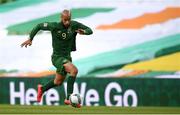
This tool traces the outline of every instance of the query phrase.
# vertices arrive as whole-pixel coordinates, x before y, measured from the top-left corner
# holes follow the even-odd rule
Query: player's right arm
[[[34,37],[37,33],[38,31],[43,30],[47,30],[51,31],[52,28],[51,23],[45,22],[46,23],[41,23],[34,27],[30,33],[29,38],[29,39],[22,43],[21,46],[21,47],[25,46],[25,47],[33,45],[32,44],[32,42]]]

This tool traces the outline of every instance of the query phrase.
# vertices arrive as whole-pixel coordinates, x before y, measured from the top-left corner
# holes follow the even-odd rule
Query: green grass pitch
[[[0,105],[0,114],[154,114],[152,113],[159,114],[180,114],[180,107],[116,107],[98,106],[99,107],[92,106],[90,107],[84,106],[80,108],[74,108],[70,106],[29,106],[11,105]]]

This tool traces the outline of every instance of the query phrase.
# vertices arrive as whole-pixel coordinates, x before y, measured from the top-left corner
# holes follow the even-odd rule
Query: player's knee
[[[58,85],[62,85],[63,82],[60,80],[56,80],[55,78],[54,83],[54,84],[60,86]]]
[[[74,77],[78,74],[78,70],[79,69],[76,68],[72,69],[71,73],[70,71],[71,76],[75,76]]]

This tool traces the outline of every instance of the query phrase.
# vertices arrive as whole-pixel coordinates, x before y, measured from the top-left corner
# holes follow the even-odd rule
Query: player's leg
[[[69,104],[69,98],[70,94],[72,94],[73,93],[74,83],[75,82],[78,71],[78,70],[71,62],[67,62],[69,63],[64,64],[65,71],[71,75],[68,77],[67,84],[67,96],[65,100],[65,104]]]
[[[65,76],[63,76],[57,72],[56,73],[55,79],[54,79],[50,81],[44,85],[38,85],[38,90],[37,101],[40,102],[42,97],[43,93],[52,88],[58,86],[62,84],[65,78]]]
[[[65,79],[65,75],[60,74],[57,72],[56,71],[56,76],[54,80],[54,84],[58,85],[58,86],[62,85],[62,84]]]
[[[43,93],[51,88],[55,87],[62,84],[64,80],[67,73],[65,72],[63,64],[64,58],[55,56],[52,56],[52,61],[53,65],[57,68],[56,72],[55,79],[54,79],[50,81],[44,85],[42,86],[43,85],[38,85],[38,90],[37,101],[40,102],[42,97]]]
[[[79,70],[75,67],[77,66],[75,66],[70,62],[69,62],[65,64],[64,63],[65,71],[71,75],[68,77],[67,84],[67,96],[64,102],[64,103],[68,105],[69,104],[70,104],[69,96],[73,93],[74,86],[74,82],[75,82],[78,71]],[[80,108],[82,106],[79,104],[78,103],[77,108]]]

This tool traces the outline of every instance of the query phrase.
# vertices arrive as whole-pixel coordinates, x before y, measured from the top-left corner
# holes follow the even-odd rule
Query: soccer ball
[[[77,107],[81,104],[82,100],[82,96],[81,98],[80,94],[74,93],[75,94],[71,94],[69,98],[70,102],[71,102],[71,106],[76,107]]]

